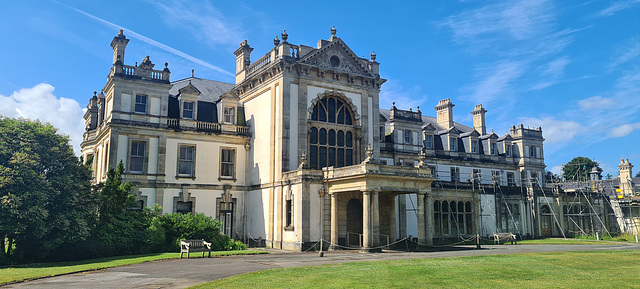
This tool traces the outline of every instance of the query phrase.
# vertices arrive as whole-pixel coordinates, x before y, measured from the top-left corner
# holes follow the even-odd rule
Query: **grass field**
[[[70,262],[30,264],[17,267],[6,267],[0,268],[0,285],[10,283],[37,278],[46,277],[77,272],[87,271],[147,262],[154,261],[180,258],[180,253],[161,253],[155,254],[128,256],[121,256]],[[241,251],[220,251],[212,252],[212,257],[217,257],[233,255],[258,254],[268,253],[265,251],[243,250]],[[197,258],[198,254],[193,254],[190,258]]]
[[[254,272],[235,276],[196,286],[191,288],[354,288],[542,288],[638,288],[640,284],[640,250],[540,253],[446,258],[419,259],[337,264],[312,267],[285,268]]]

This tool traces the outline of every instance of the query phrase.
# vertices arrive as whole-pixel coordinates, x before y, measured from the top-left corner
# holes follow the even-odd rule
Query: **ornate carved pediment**
[[[300,60],[300,62],[328,70],[332,70],[334,71],[373,77],[373,75],[369,69],[361,61],[340,39],[336,39],[332,43],[313,52]]]

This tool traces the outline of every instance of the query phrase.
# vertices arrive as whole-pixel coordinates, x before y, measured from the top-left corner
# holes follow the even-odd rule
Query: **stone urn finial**
[[[426,163],[424,162],[426,158],[426,156],[425,152],[424,147],[423,148],[418,156],[419,158],[419,163],[415,166],[418,168],[422,168],[426,167]]]
[[[331,30],[331,35],[332,35],[330,39],[332,41],[337,37],[335,36],[337,32],[337,30],[333,24]]]
[[[366,150],[366,154],[367,158],[362,162],[365,163],[373,163],[374,160],[373,155],[374,152],[372,146],[371,148],[371,143],[369,143],[367,148]]]
[[[299,166],[298,165],[298,169],[303,169],[307,168],[307,157],[305,152],[301,152],[303,153],[300,156],[300,162],[301,162]]]
[[[281,35],[282,40],[283,42],[287,42],[288,38],[288,35],[285,29],[284,31]]]
[[[371,56],[371,60],[375,62],[377,57],[375,51],[372,51]]]
[[[280,42],[280,41],[277,35],[276,36],[274,40],[273,39],[274,46],[278,46]]]

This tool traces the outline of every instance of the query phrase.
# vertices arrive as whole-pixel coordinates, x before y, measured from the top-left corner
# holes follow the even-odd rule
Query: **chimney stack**
[[[481,135],[486,135],[485,113],[488,112],[482,106],[482,104],[477,104],[471,114],[473,115],[473,119],[474,129]]]
[[[440,100],[438,104],[435,108],[437,112],[437,123],[442,126],[448,129],[452,128],[454,126],[453,115],[452,109],[455,105],[451,102],[449,98]]]

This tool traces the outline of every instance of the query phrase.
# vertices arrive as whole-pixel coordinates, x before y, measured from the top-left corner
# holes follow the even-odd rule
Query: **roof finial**
[[[395,108],[395,102],[392,102],[392,109]]]
[[[191,76],[193,79],[194,75],[194,69],[192,69],[191,72]]]
[[[280,42],[280,39],[279,41],[277,34],[274,40],[273,39],[274,46],[278,46]]]
[[[371,60],[375,62],[375,61],[377,57],[375,51],[372,51],[371,56]]]
[[[335,39],[336,37],[337,30],[333,24],[331,30],[331,35],[332,35],[330,39],[331,41]]]
[[[286,33],[286,28],[283,33],[281,35],[283,42],[287,42],[288,36],[287,31]]]

